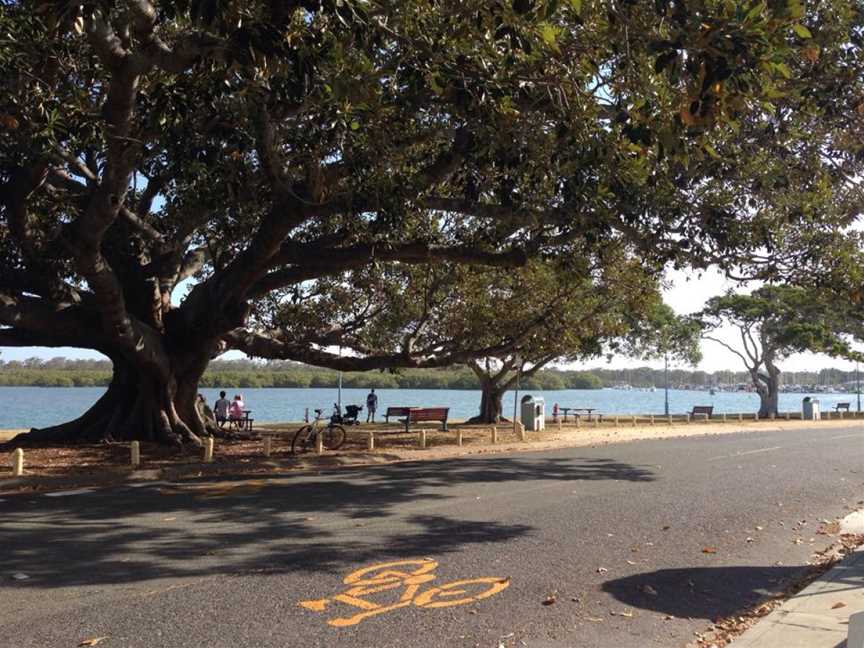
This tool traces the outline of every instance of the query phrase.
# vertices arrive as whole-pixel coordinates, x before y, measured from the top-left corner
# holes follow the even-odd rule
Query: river
[[[104,393],[104,388],[0,387],[0,429],[42,427],[63,422],[79,416]],[[306,389],[274,388],[246,389],[226,388],[229,398],[240,391],[256,422],[301,421],[306,409],[322,408],[329,413],[337,399],[337,388],[310,388]],[[591,407],[605,414],[662,414],[664,410],[664,393],[662,389],[654,391],[603,389],[589,390],[532,391],[527,393],[545,398],[547,415],[551,416],[552,404],[557,403],[563,407]],[[475,415],[479,406],[480,392],[473,390],[435,390],[379,389],[379,415],[389,406],[450,407],[450,419],[465,419]],[[714,396],[705,391],[669,390],[670,413],[682,413],[691,410],[694,405],[713,405],[715,413],[752,413],[758,409],[758,396],[752,393],[740,392],[718,392]],[[823,412],[838,402],[850,402],[854,411],[857,405],[856,394],[818,394]],[[780,395],[780,411],[800,411],[803,394]],[[342,389],[342,404],[365,404],[366,390]],[[509,391],[504,400],[505,415],[509,417],[513,411],[513,393]],[[211,405],[218,396],[218,389],[202,389],[203,393]]]

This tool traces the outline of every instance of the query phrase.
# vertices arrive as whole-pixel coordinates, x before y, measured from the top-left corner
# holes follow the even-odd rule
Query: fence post
[[[307,407],[305,408],[304,417],[304,422],[308,423],[309,421],[309,408]]]
[[[205,463],[213,462],[214,456],[214,438],[212,437],[205,438],[203,455],[203,459]]]
[[[263,453],[265,457],[270,457],[272,449],[272,438],[269,434],[263,437]]]
[[[562,422],[560,418],[558,419],[557,420],[557,428],[560,433],[562,430]]]
[[[517,428],[518,441],[525,442],[526,440],[526,433],[524,425],[520,424]],[[559,431],[561,424],[559,419]]]
[[[130,460],[132,468],[137,468],[140,464],[140,445],[139,441],[132,441],[130,445]]]
[[[616,429],[619,425],[619,417],[616,415],[614,418],[614,427],[616,427]]]
[[[367,450],[374,450],[375,446],[374,432],[369,432],[367,436]]]
[[[577,414],[575,417],[575,425],[578,430],[581,426],[581,417]]]
[[[497,427],[494,426],[490,428],[490,433],[491,443],[493,444],[497,444],[498,440],[498,434]],[[517,425],[517,435],[518,433],[518,427]]]
[[[650,415],[650,425],[653,426],[655,425],[655,417],[652,413],[652,415]]]
[[[457,438],[456,436],[457,446],[461,447],[463,444],[463,433],[462,429],[457,429]]]
[[[728,414],[724,413],[722,415],[722,422],[725,423],[727,422],[727,415]]]
[[[595,417],[594,416],[593,422],[594,420],[594,426],[595,428],[599,426],[599,416]]]
[[[743,415],[740,411],[738,414],[738,420],[739,422],[743,422]]]
[[[703,418],[705,424],[707,424],[710,422],[711,416],[712,415],[706,414],[705,414]]]
[[[785,418],[787,421],[791,420],[791,417],[789,412],[787,411],[785,414]]]
[[[691,423],[691,417],[690,413],[687,413],[685,414],[686,418],[686,423],[689,424]]]
[[[324,451],[323,440],[323,434],[321,430],[316,436],[315,443],[315,451],[317,455],[323,455]]]
[[[632,427],[637,427],[637,418],[634,414],[632,417]]]
[[[23,449],[17,448],[13,453],[13,476],[22,476],[24,471],[24,454]]]
[[[426,436],[426,430],[424,429],[419,431],[419,444],[420,448],[426,448],[427,441]]]
[[[670,427],[673,423],[673,420],[672,415],[668,415],[667,420],[668,425],[670,425]]]

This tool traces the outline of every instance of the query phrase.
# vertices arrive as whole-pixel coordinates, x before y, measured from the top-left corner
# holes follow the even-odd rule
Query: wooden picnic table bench
[[[842,409],[848,412],[850,411],[850,407],[851,403],[849,402],[840,402],[835,405],[835,411],[839,412]]]
[[[706,419],[710,419],[713,413],[713,406],[705,406],[695,405],[690,413],[690,417],[693,418],[698,415],[706,416]]]
[[[409,411],[414,408],[410,407],[402,406],[404,407],[388,407],[385,413],[385,422],[389,423],[389,417],[400,417],[407,416]]]
[[[587,413],[587,418],[590,422],[592,419],[592,413],[596,411],[596,408],[583,408],[563,407],[559,407],[559,410],[563,412],[564,416],[563,421],[567,422],[568,413],[573,412],[574,419],[578,419],[581,415],[580,413]],[[601,414],[597,413],[598,418],[602,418]]]
[[[240,418],[231,418],[229,415],[228,421],[229,429],[232,428],[240,430],[252,431],[254,419],[250,417],[252,410],[243,410],[244,417]]]
[[[442,430],[447,432],[447,421],[449,412],[449,408],[408,408],[408,412],[405,419],[401,420],[405,425],[405,431],[408,432],[412,423],[423,421],[437,421],[442,423]]]

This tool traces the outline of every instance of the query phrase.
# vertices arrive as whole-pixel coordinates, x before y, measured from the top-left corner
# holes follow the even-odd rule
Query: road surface
[[[612,648],[683,647],[714,618],[736,612],[798,576],[813,552],[831,541],[816,532],[820,519],[842,515],[864,498],[864,428],[850,427],[672,439],[543,452],[480,456],[286,476],[181,482],[66,493],[6,496],[0,502],[0,638],[17,648],[76,647],[81,641],[103,637],[102,647],[368,647],[502,646]]]

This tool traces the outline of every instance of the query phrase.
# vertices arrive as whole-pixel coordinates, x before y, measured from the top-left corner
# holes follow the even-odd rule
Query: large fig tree
[[[440,263],[511,268],[534,254],[552,255],[573,240],[622,240],[647,261],[733,259],[765,245],[774,228],[815,216],[782,207],[767,218],[741,202],[748,182],[714,158],[730,150],[740,159],[753,149],[769,156],[779,136],[790,159],[799,159],[793,144],[815,134],[784,130],[775,113],[801,98],[801,82],[830,62],[834,70],[858,18],[852,0],[805,12],[801,2],[618,2],[298,0],[238,0],[49,2],[21,0],[0,5],[0,346],[71,346],[98,350],[113,360],[114,379],[103,397],[77,421],[29,433],[34,441],[140,438],[193,443],[206,430],[193,405],[199,378],[210,359],[228,347],[347,369],[434,365],[467,360],[476,350],[461,342],[413,350],[409,335],[398,348],[370,348],[341,358],[335,349],[349,324],[318,310],[318,326],[263,327],[291,300],[340,289],[366,269]],[[816,200],[832,189],[838,156],[814,156],[800,187]],[[813,119],[838,108],[828,92],[806,104]],[[195,285],[178,305],[171,295],[189,277]],[[819,40],[818,24],[841,38]],[[835,139],[815,133],[830,149]]]

